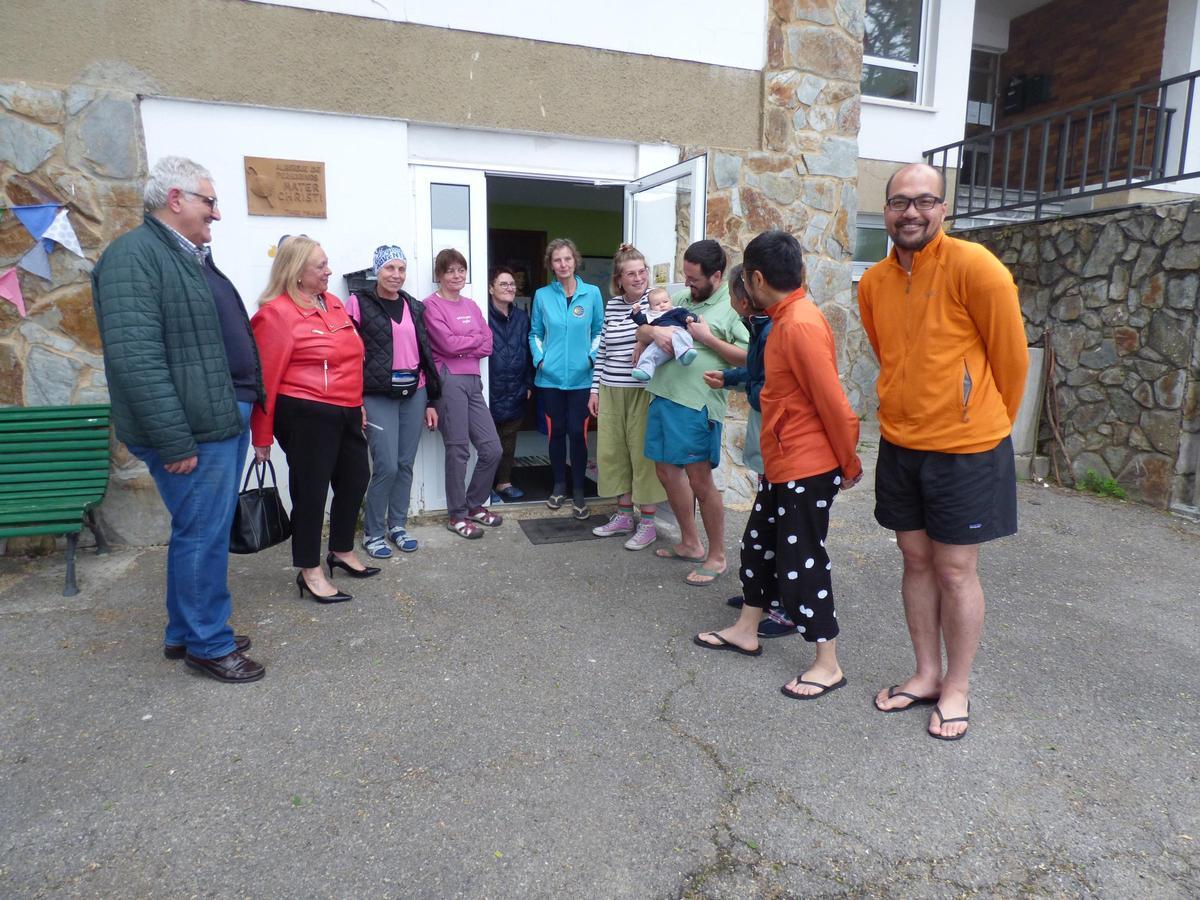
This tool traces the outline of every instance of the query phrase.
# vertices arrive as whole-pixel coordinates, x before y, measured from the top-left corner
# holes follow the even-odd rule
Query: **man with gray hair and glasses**
[[[111,243],[93,271],[93,301],[102,342],[115,432],[131,453],[146,464],[172,520],[167,569],[165,655],[220,681],[234,683],[261,680],[266,669],[244,655],[251,639],[234,633],[228,622],[233,605],[227,582],[229,537],[241,470],[248,450],[250,406],[264,399],[260,364],[245,308],[235,287],[214,265],[208,249],[212,222],[221,219],[210,172],[191,160],[168,156],[155,164],[144,188],[144,223]]]

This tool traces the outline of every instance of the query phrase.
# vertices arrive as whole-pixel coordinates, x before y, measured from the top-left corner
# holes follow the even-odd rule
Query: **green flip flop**
[[[693,570],[683,579],[686,584],[696,587],[707,587],[716,582],[725,572],[725,570],[717,571],[702,566]],[[708,579],[703,581],[697,581],[693,580],[693,576],[700,576]]]

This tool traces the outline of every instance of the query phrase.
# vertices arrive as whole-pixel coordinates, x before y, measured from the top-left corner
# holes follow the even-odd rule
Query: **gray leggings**
[[[500,461],[502,451],[495,425],[483,397],[481,376],[447,374],[443,366],[442,395],[436,403],[439,419],[439,426],[445,446],[445,487],[448,513],[452,519],[465,518],[469,510],[486,505],[489,499],[494,475]],[[466,476],[471,444],[476,448],[477,460],[469,485]]]
[[[413,464],[423,429],[427,394],[423,386],[408,399],[394,399],[379,395],[364,395],[364,404],[369,424],[365,431],[370,450],[372,474],[367,491],[364,519],[364,533],[367,538],[384,536],[387,528],[406,526],[413,476]]]

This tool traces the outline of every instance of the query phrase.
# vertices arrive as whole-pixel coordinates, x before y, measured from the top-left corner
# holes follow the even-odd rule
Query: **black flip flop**
[[[940,706],[935,705],[934,712],[939,718],[941,725],[954,722],[969,722],[970,706],[970,701],[968,700],[966,715],[959,717],[945,718],[940,709]],[[954,736],[948,736],[938,735],[931,732],[927,729],[927,734],[932,738],[943,741],[956,741],[960,740],[967,735],[969,728]]]
[[[713,650],[732,651],[747,656],[756,657],[762,655],[763,649],[761,645],[753,651],[743,648],[727,641],[715,632],[705,632],[704,634],[711,634],[720,644],[713,644],[702,639],[700,634],[693,637],[693,643],[705,649]]]
[[[894,713],[906,711],[916,706],[929,705],[935,704],[939,701],[940,697],[921,697],[908,692],[898,690],[899,685],[893,685],[888,690],[888,700],[897,697],[903,697],[912,701],[907,706],[885,709],[880,707],[877,701],[872,701],[877,711],[885,713]]]
[[[838,682],[830,685],[824,685],[820,683],[799,678],[796,679],[799,684],[805,684],[822,688],[821,691],[811,694],[802,694],[789,690],[786,685],[780,687],[780,692],[785,696],[791,699],[798,700],[812,700],[817,699],[839,688],[846,686],[848,682],[846,678],[842,677]]]

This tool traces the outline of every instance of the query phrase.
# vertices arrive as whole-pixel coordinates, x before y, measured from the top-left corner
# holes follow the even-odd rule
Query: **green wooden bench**
[[[98,554],[108,553],[108,545],[95,519],[94,510],[104,498],[109,477],[109,404],[0,408],[0,538],[29,535],[65,535],[67,539],[67,566],[64,596],[76,595],[75,558],[78,536],[85,521],[95,536]]]

